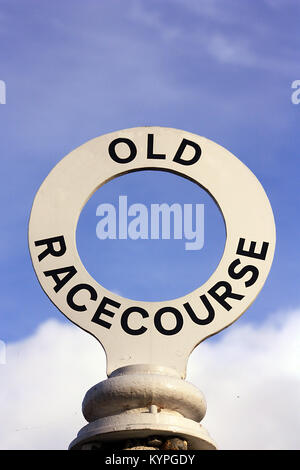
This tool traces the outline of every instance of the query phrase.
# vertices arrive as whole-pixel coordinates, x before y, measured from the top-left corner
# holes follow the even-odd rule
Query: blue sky
[[[0,339],[7,343],[20,341],[33,334],[42,323],[51,318],[63,323],[69,322],[54,307],[41,289],[33,271],[27,245],[27,230],[32,201],[41,183],[57,162],[70,151],[90,139],[108,132],[130,127],[149,125],[179,128],[207,137],[228,149],[250,168],[263,185],[273,208],[277,230],[277,245],[273,265],[266,284],[255,302],[237,323],[259,326],[274,314],[300,308],[299,274],[299,189],[300,105],[291,103],[292,81],[300,79],[299,38],[300,3],[296,0],[200,0],[110,0],[61,0],[0,0],[0,79],[6,82],[6,105],[0,104],[1,200],[1,286]],[[113,181],[96,193],[84,209],[79,222],[77,239],[79,250],[89,270],[109,288],[129,297],[153,300],[180,296],[196,287],[198,278],[205,279],[221,257],[225,234],[221,216],[209,197],[191,183],[171,175],[154,173],[132,174]],[[112,202],[118,194],[126,194],[131,202],[205,203],[205,248],[197,253],[184,251],[182,242],[150,241],[139,242],[114,240],[105,243],[105,254],[98,262],[100,241],[96,239],[96,206],[102,202]]]
[[[277,225],[277,249],[271,273],[261,294],[247,313],[248,320],[255,321],[280,308],[299,306],[298,244],[299,230],[297,211],[299,199],[299,131],[300,107],[291,103],[291,82],[300,77],[298,24],[300,8],[296,1],[276,2],[224,1],[128,1],[86,1],[10,1],[0,1],[1,77],[7,88],[6,104],[0,106],[2,175],[2,242],[1,246],[2,280],[1,338],[5,341],[15,340],[31,333],[40,322],[51,316],[64,320],[41,291],[33,273],[27,247],[27,227],[32,201],[39,186],[52,168],[65,154],[93,137],[122,128],[147,125],[158,125],[184,129],[204,136],[226,147],[247,165],[263,184],[272,205]],[[165,251],[166,243],[150,241],[131,249],[132,242],[118,246],[118,241],[112,241],[111,250],[125,251],[120,268],[123,273],[133,250],[138,249],[140,265],[147,266],[145,283],[154,282],[152,291],[157,298],[177,297],[176,290],[154,280],[150,243],[159,258]],[[177,198],[176,177],[153,175],[147,181],[148,197],[156,196],[155,202],[168,202],[167,197],[176,202],[196,202],[191,184],[184,181],[181,186],[182,199]],[[115,183],[115,191],[127,194],[131,202],[141,202],[143,191],[138,186],[138,175],[130,175],[122,182]],[[196,280],[196,255],[203,270],[211,258],[200,253],[180,253],[185,274],[191,270],[192,288]],[[174,252],[167,250],[159,264],[171,286],[179,273],[168,268],[168,262],[174,263]],[[140,279],[133,280],[134,271],[130,272],[131,284],[127,292],[142,296]],[[91,216],[88,229],[97,256],[95,229],[97,219]],[[108,283],[118,268],[105,260],[105,270]],[[115,289],[126,294],[126,278],[116,280]],[[209,228],[209,208],[206,209],[207,244],[215,230]],[[217,253],[222,242],[222,227],[219,223],[219,238],[214,245]],[[80,242],[84,258],[84,239],[83,234]],[[95,199],[91,214],[99,202]],[[105,272],[99,275],[105,284]]]

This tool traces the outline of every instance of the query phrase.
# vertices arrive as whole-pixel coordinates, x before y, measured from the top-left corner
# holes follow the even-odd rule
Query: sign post
[[[204,397],[194,386],[184,381],[189,355],[199,343],[228,326],[240,317],[253,302],[264,284],[272,263],[275,247],[275,227],[272,209],[262,186],[250,170],[226,149],[203,137],[180,130],[160,127],[140,127],[107,134],[89,141],[73,151],[59,162],[44,181],[34,200],[29,223],[29,245],[33,265],[41,286],[58,309],[74,323],[97,338],[106,352],[108,379],[93,387],[87,394],[83,403],[83,413],[89,423],[80,432],[69,448],[81,448],[91,442],[101,442],[153,436],[180,436],[187,440],[193,449],[214,449],[215,444],[200,424],[206,410]],[[185,177],[202,187],[214,198],[223,215],[227,235],[223,256],[216,270],[205,283],[187,295],[170,301],[156,302],[133,301],[110,292],[94,280],[83,266],[76,247],[76,227],[82,208],[96,190],[110,180],[126,173],[148,169],[172,172]]]

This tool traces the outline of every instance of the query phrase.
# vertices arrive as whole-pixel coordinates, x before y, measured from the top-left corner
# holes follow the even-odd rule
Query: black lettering
[[[143,318],[145,318],[149,317],[149,316],[148,312],[144,309],[139,307],[130,307],[125,310],[122,315],[121,320],[121,325],[123,330],[127,333],[131,335],[140,335],[144,333],[147,329],[146,327],[142,326],[141,327],[137,329],[133,329],[128,326],[128,320],[129,316],[132,312],[136,312],[140,313]]]
[[[245,286],[248,287],[253,285],[256,281],[259,275],[259,271],[256,266],[251,265],[247,265],[244,267],[238,272],[235,271],[235,267],[242,263],[239,259],[235,259],[230,265],[228,269],[228,273],[232,279],[240,279],[244,277],[248,272],[252,272],[252,276],[246,281],[245,282]]]
[[[258,259],[265,260],[267,253],[268,248],[270,243],[263,241],[261,250],[259,253],[255,252],[256,242],[252,241],[250,243],[250,247],[248,251],[244,249],[245,239],[240,237],[239,241],[238,246],[236,253],[240,255],[241,255]]]
[[[54,237],[40,240],[34,242],[35,246],[47,245],[47,247],[43,252],[38,255],[38,260],[40,261],[45,258],[48,254],[58,257],[63,255],[66,251],[66,246],[65,241],[63,236],[58,236]],[[55,248],[54,244],[55,244],[59,243],[59,247]]]
[[[90,294],[90,300],[91,300],[95,301],[97,298],[97,294],[94,288],[91,286],[87,284],[78,284],[70,290],[67,296],[67,302],[70,307],[71,308],[76,311],[86,311],[87,307],[84,305],[79,305],[74,302],[74,297],[76,293],[82,290],[87,290]]]
[[[148,134],[148,138],[147,153],[147,159],[165,159],[167,155],[163,154],[155,154],[153,153],[154,141],[154,135],[152,134]]]
[[[44,271],[44,275],[48,277],[48,276],[52,277],[55,282],[54,291],[57,292],[78,272],[74,266],[70,266],[68,267],[63,268],[59,268],[52,270]],[[63,274],[64,273],[68,273],[62,278],[59,277],[59,274]]]
[[[181,143],[177,151],[173,160],[175,162],[179,163],[183,165],[191,165],[197,162],[199,159],[201,155],[201,149],[199,145],[194,142],[191,141],[184,138]],[[188,160],[183,159],[181,158],[185,149],[188,145],[194,148],[195,152],[195,153],[192,159]]]
[[[156,313],[154,319],[154,323],[157,330],[161,333],[165,335],[172,335],[176,334],[182,329],[183,323],[183,318],[181,314],[176,308],[170,307],[166,307],[159,309]],[[169,312],[173,313],[176,319],[176,324],[174,328],[170,330],[165,329],[162,325],[161,319],[163,314],[167,312]]]
[[[208,291],[211,296],[224,307],[227,311],[231,310],[232,306],[225,301],[226,298],[230,298],[238,300],[240,300],[245,296],[238,294],[234,293],[233,294],[231,285],[228,282],[224,281],[219,281]],[[221,295],[217,293],[218,289],[222,288],[223,286],[226,290]]]
[[[121,304],[113,300],[106,297],[103,297],[103,298],[93,317],[91,321],[95,323],[108,329],[110,329],[111,325],[111,324],[104,320],[100,318],[101,314],[104,314],[112,318],[114,317],[115,313],[105,309],[106,305],[108,304],[116,308],[120,308]]]
[[[200,298],[202,302],[205,306],[208,312],[208,316],[207,317],[203,319],[197,317],[194,311],[188,302],[184,303],[183,305],[188,314],[192,320],[194,322],[199,325],[206,325],[210,323],[214,320],[215,314],[215,312],[212,306],[206,296],[207,295],[201,295]]]
[[[115,162],[120,163],[122,164],[131,162],[135,158],[137,154],[137,150],[135,145],[130,139],[126,138],[117,138],[110,143],[108,151],[110,156]],[[120,143],[124,143],[129,146],[130,153],[128,157],[122,158],[119,157],[116,152],[116,146]]]

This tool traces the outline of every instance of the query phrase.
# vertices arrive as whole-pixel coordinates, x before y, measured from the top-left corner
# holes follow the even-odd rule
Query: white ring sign
[[[29,246],[35,272],[44,291],[61,312],[73,322],[97,338],[104,348],[107,356],[107,375],[118,368],[135,364],[149,364],[173,368],[184,378],[189,353],[203,340],[233,323],[253,302],[264,284],[272,263],[275,246],[275,225],[270,203],[260,183],[249,169],[228,151],[219,145],[203,137],[177,129],[158,127],[140,127],[118,131],[104,135],[87,142],[70,153],[57,164],[44,181],[36,195],[31,212],[29,227]],[[169,171],[187,178],[205,189],[216,201],[224,217],[227,237],[222,258],[216,270],[205,283],[187,295],[170,301],[154,302],[136,301],[121,297],[107,290],[92,278],[83,265],[76,248],[76,228],[82,208],[97,189],[112,179],[128,172],[148,169]]]

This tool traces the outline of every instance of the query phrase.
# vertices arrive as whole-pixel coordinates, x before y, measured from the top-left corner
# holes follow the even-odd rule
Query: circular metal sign
[[[250,170],[227,150],[206,138],[177,129],[157,127],[138,127],[103,135],[88,142],[73,151],[59,162],[44,181],[35,197],[29,222],[29,245],[34,269],[44,291],[61,312],[73,322],[97,338],[104,348],[107,356],[107,375],[116,369],[127,365],[148,364],[173,368],[184,378],[189,353],[203,340],[233,323],[252,303],[261,289],[270,270],[275,248],[275,227],[272,209],[262,186]],[[125,173],[148,169],[168,171],[185,177],[203,187],[216,201],[223,215],[226,227],[227,238],[222,258],[216,270],[205,283],[187,295],[170,301],[156,302],[134,301],[120,296],[107,290],[92,278],[83,265],[76,248],[76,227],[82,208],[97,189],[108,181]]]

